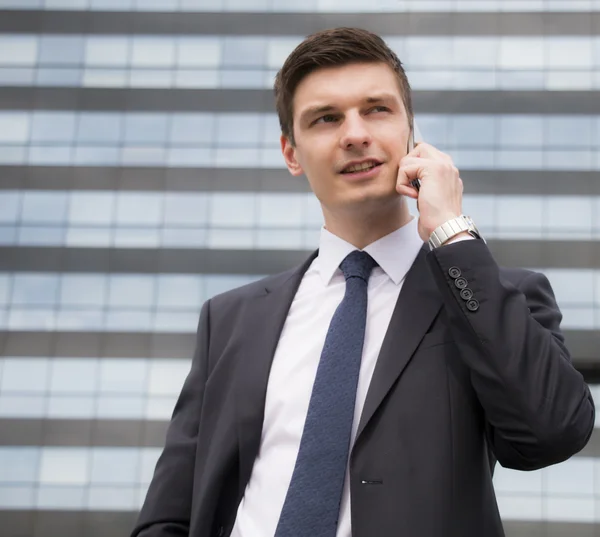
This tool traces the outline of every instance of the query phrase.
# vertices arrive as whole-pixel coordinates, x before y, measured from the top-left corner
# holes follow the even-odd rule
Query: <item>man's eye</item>
[[[388,107],[384,106],[376,106],[371,109],[371,112],[387,111],[391,111],[390,110]]]
[[[322,116],[315,121],[315,123],[328,123],[333,122],[337,120],[336,116],[331,114],[327,114],[327,115]]]

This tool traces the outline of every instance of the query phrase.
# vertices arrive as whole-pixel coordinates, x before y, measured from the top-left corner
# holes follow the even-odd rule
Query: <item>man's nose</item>
[[[345,119],[342,128],[342,135],[340,140],[340,144],[342,148],[347,150],[352,149],[360,149],[368,147],[372,142],[371,134],[363,118],[359,116],[352,116],[348,115]]]

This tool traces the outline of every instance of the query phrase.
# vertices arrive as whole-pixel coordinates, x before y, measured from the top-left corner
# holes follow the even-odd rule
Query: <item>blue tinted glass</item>
[[[13,286],[12,303],[22,305],[52,305],[56,303],[58,293],[59,277],[53,274],[42,274],[44,273],[34,274],[18,273],[13,276]]]
[[[158,144],[165,144],[167,137],[167,129],[168,123],[166,114],[140,113],[133,113],[125,115],[125,143],[134,144],[138,143],[143,144],[153,143]]]
[[[34,112],[32,116],[31,131],[31,140],[34,142],[61,142],[70,143],[74,140],[76,119],[74,113],[70,112]]]
[[[44,192],[28,191],[23,194],[22,217],[22,221],[26,222],[47,223],[60,223],[66,221],[68,200],[66,192]]]
[[[20,483],[31,483],[36,482],[40,449],[36,447],[26,447],[20,446],[18,447],[0,447],[0,483],[4,484],[11,483],[17,484]]]
[[[42,65],[46,64],[53,65],[80,65],[83,59],[85,42],[83,37],[79,36],[60,36],[42,35],[40,39],[39,50],[39,61]]]
[[[499,116],[497,119],[500,123],[500,145],[505,146],[514,147],[518,146],[541,147],[543,140],[543,123],[542,116],[518,115]]]
[[[83,112],[79,114],[79,119],[77,131],[77,139],[78,143],[102,143],[102,145],[118,145],[122,136],[122,127],[123,115],[116,113],[92,112]]]
[[[244,67],[251,66],[263,66],[266,62],[267,42],[265,38],[261,37],[228,37],[224,39],[223,54],[223,65],[226,67],[233,67],[240,66]]]
[[[450,120],[449,144],[454,145],[459,148],[463,148],[466,146],[493,146],[495,139],[495,122],[493,116],[476,116],[466,115],[464,116],[456,116]]]
[[[17,221],[20,209],[21,197],[21,193],[17,191],[10,191],[0,191],[0,223],[13,223]]]

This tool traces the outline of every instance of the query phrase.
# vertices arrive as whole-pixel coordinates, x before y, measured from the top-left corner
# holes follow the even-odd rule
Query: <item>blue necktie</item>
[[[335,537],[348,459],[355,405],[356,391],[360,369],[367,313],[367,285],[370,274],[376,263],[367,253],[356,250],[349,254],[340,265],[346,280],[346,288],[344,297],[333,315],[326,337],[313,387],[296,463],[274,537]]]

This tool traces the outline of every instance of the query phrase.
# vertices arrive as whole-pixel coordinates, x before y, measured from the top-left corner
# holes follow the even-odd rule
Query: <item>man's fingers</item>
[[[423,142],[419,142],[412,151],[407,154],[407,157],[422,158],[427,158],[432,160],[436,160],[446,162],[451,162],[452,160],[450,156],[431,145]]]
[[[418,198],[418,194],[417,190],[413,187],[401,184],[396,186],[396,190],[398,194],[406,196],[411,198],[416,199]]]

